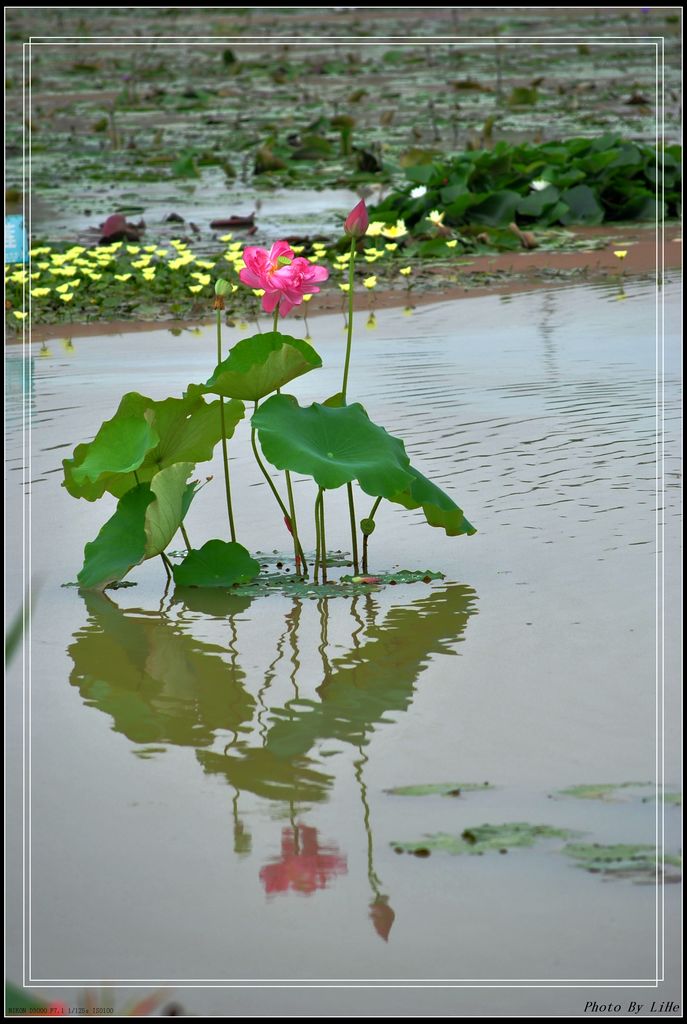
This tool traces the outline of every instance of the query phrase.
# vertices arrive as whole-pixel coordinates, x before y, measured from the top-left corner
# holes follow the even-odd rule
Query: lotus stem
[[[364,533],[363,538],[362,572],[366,575],[368,572],[368,547],[369,535]],[[375,501],[370,512],[368,519],[373,520],[376,512],[383,498],[378,497]]]
[[[231,540],[236,542],[236,534],[233,513],[230,479],[224,408],[224,398],[220,395],[220,411],[221,433],[226,498]],[[217,359],[218,365],[222,360],[221,329],[221,309],[217,308],[216,313],[217,335]]]
[[[320,488],[319,496],[320,508],[320,522],[321,544],[321,556],[322,578],[323,583],[327,582],[326,540],[325,527],[324,490]]]
[[[294,551],[296,567],[296,572],[300,575],[301,560],[303,565],[303,572],[307,574],[307,565],[302,557],[302,551],[298,535],[296,512],[290,472],[288,470],[285,472],[288,495],[289,505],[289,517],[294,545]]]
[[[348,310],[347,341],[346,352],[343,375],[342,392],[342,396],[344,404],[346,403],[347,386],[350,363],[353,325],[353,305],[354,283],[354,271],[356,251],[356,238],[352,237],[351,242],[348,283]]]
[[[321,550],[320,538],[319,515],[319,499],[320,497],[319,492],[315,500],[314,511],[315,524],[316,542],[316,548],[314,570],[313,576],[315,585],[319,582],[319,570]]]
[[[296,513],[290,471],[286,469],[285,474],[289,504],[289,513],[288,517],[294,545],[294,553],[296,569],[297,574],[300,575],[301,562],[302,560],[304,573],[307,573],[307,564],[302,556],[303,554],[298,537]],[[273,328],[274,333],[278,331],[279,321],[279,305],[277,305],[274,311]],[[277,394],[281,390],[277,387]]]
[[[192,548],[187,532],[182,522],[180,525],[180,530],[188,551],[192,551]]]
[[[350,481],[347,485],[348,500],[351,532],[352,551],[354,574],[359,575],[359,569],[357,535],[355,516],[355,510],[352,484]]]
[[[251,428],[251,444],[256,461],[281,510],[285,520],[292,524],[292,534],[294,541],[294,546],[296,557],[300,557],[303,567],[303,571],[307,574],[307,564],[301,544],[294,526],[295,521],[287,508],[275,486],[259,454],[256,441],[256,432],[255,428]],[[255,406],[257,412],[258,404],[256,401]],[[286,482],[290,487],[290,480]]]
[[[171,580],[173,575],[172,572],[172,567],[170,562],[164,552],[161,552],[160,555],[162,561],[167,575],[167,579]]]

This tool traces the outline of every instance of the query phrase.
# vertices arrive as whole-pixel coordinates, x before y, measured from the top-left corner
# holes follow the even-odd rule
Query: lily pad
[[[380,585],[389,584],[409,584],[419,582],[427,582],[446,578],[443,573],[430,570],[399,570],[395,572],[377,573],[363,577],[358,577],[350,575],[341,576],[341,582],[350,583],[373,582]]]
[[[93,441],[77,446],[72,459],[64,460],[64,485],[71,495],[93,501],[108,491],[119,498],[140,483],[148,482],[160,470],[178,463],[195,463],[209,460],[222,434],[219,402],[206,402],[197,388],[191,388],[182,399],[171,398],[158,402],[132,391],[124,396],[114,417],[103,424]],[[246,410],[242,402],[224,403],[225,436],[230,437]]]
[[[653,882],[657,874],[657,862],[660,875],[661,856],[654,846],[643,844],[626,844],[604,845],[593,843],[568,843],[563,848],[562,852],[577,862],[577,866],[589,872],[615,878],[625,878],[637,881]],[[681,869],[681,857],[667,855],[663,858],[666,865],[673,868]],[[670,881],[677,881],[679,876],[674,873],[666,877]]]
[[[278,332],[269,332],[241,340],[232,348],[227,358],[220,363],[204,387],[204,391],[230,398],[257,401],[280,388],[292,380],[322,365],[321,357],[307,342]]]
[[[244,547],[236,542],[230,542],[214,539],[207,542],[199,550],[191,550],[180,564],[173,567],[174,582],[179,586],[212,587],[230,587],[237,583],[247,583],[259,574],[260,566]]]
[[[421,507],[427,522],[430,526],[443,528],[448,536],[472,535],[477,532],[465,517],[462,510],[458,506],[445,492],[410,465],[409,471],[413,479],[407,487],[392,497],[391,501],[411,510]]]
[[[465,854],[480,855],[490,851],[498,851],[532,846],[541,839],[567,839],[575,834],[569,830],[557,828],[546,825],[530,825],[526,823],[510,823],[499,825],[484,825],[465,829],[460,836],[442,833],[427,836],[423,840],[415,842],[392,842],[391,845],[400,852],[407,852],[422,856],[424,851],[433,852],[445,852],[455,855]]]
[[[179,463],[160,471],[151,482],[135,486],[119,500],[116,512],[105,524],[95,540],[86,544],[84,552],[84,564],[77,578],[80,587],[87,589],[100,589],[119,581],[137,564],[164,551],[181,524],[188,489],[195,487],[186,483],[193,466],[189,463]]]
[[[410,464],[402,441],[392,436],[371,421],[363,406],[357,403],[341,407],[329,407],[315,403],[303,409],[292,396],[278,395],[269,399],[253,416],[252,423],[257,430],[265,457],[278,469],[286,469],[313,477],[320,488],[333,489],[357,479],[362,489],[371,496],[391,497],[411,485]]]
[[[585,784],[571,787],[558,791],[558,795],[574,797],[579,799],[598,800],[610,802],[616,802],[623,799],[618,791],[631,789],[632,790],[654,785],[649,782],[626,782],[611,784]]]
[[[478,783],[465,783],[455,782],[451,783],[423,784],[397,787],[384,791],[388,794],[398,796],[420,796],[435,795],[456,797],[468,792],[482,791],[495,788],[490,782]]]

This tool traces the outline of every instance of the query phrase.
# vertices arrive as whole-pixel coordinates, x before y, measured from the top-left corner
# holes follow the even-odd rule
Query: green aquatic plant
[[[215,368],[205,383],[189,382],[182,396],[156,401],[134,391],[124,395],[114,415],[103,423],[92,441],[77,446],[71,458],[64,460],[64,486],[73,497],[94,501],[109,493],[119,500],[115,511],[94,540],[86,545],[78,582],[83,589],[101,589],[118,584],[134,566],[159,555],[167,574],[179,587],[226,588],[250,586],[260,576],[261,566],[238,541],[230,477],[229,446],[245,413],[245,402],[254,403],[249,435],[255,460],[275,500],[294,545],[295,581],[308,579],[309,567],[300,537],[291,473],[309,477],[316,490],[314,513],[315,534],[314,583],[330,586],[325,507],[331,493],[346,487],[351,536],[352,574],[333,586],[358,588],[441,578],[427,568],[368,576],[368,540],[375,528],[375,513],[383,499],[410,510],[421,509],[428,524],[443,529],[448,536],[470,535],[476,532],[453,499],[412,466],[403,441],[373,421],[361,403],[347,401],[352,360],[354,267],[357,250],[370,226],[363,200],[346,219],[345,230],[350,242],[347,334],[341,391],[324,402],[302,407],[294,396],[281,392],[291,381],[323,365],[320,356],[308,342],[279,331],[279,319],[320,290],[317,283],[327,279],[327,269],[298,255],[285,241],[275,243],[269,251],[249,246],[242,250],[238,279],[261,297],[263,309],[274,316],[273,330],[240,340],[225,356],[222,349],[222,312],[234,286],[223,277],[216,280],[214,290],[217,347]],[[200,484],[193,477],[197,464],[211,460],[217,443],[221,444],[230,539],[209,540],[201,549],[193,549],[184,521]],[[369,515],[356,524],[354,484],[375,500]],[[167,550],[179,530],[187,547],[181,562],[173,565]],[[284,473],[287,497],[283,496],[265,463]],[[400,237],[406,230],[400,223],[383,231],[387,237]],[[358,527],[362,533],[362,577],[358,556]],[[211,277],[194,271],[204,289]]]
[[[440,210],[445,216],[444,224],[456,227],[475,224],[504,228],[517,219],[517,223],[545,227],[556,224],[597,225],[603,222],[633,220],[654,221],[656,216],[678,216],[680,206],[681,146],[673,145],[657,148],[607,133],[597,138],[574,138],[540,144],[498,142],[493,148],[464,152],[452,158],[442,157],[406,166],[407,186],[393,189],[372,212],[376,220],[388,225],[401,218],[416,232],[424,230],[423,222],[431,210]],[[522,88],[514,89],[509,102],[531,103],[533,90]],[[660,199],[656,192],[659,181],[665,186]],[[416,185],[424,190],[418,196]]]
[[[594,843],[567,843],[561,852],[575,861],[577,866],[591,873],[598,874],[608,878],[624,878],[636,881],[654,882],[660,873],[661,859],[668,867],[677,870],[666,874],[667,880],[675,880],[681,867],[681,857],[674,855],[663,855],[653,846],[645,844],[623,844],[605,845]]]
[[[498,825],[487,824],[464,829],[460,835],[442,833],[426,836],[422,840],[413,842],[391,842],[392,847],[398,852],[405,852],[425,857],[433,852],[444,852],[454,855],[468,854],[477,855],[497,851],[505,854],[509,849],[531,847],[543,839],[566,839],[575,835],[571,830],[544,825],[533,825],[517,822]]]

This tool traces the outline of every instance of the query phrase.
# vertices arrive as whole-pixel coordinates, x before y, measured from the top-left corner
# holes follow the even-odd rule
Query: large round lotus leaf
[[[409,509],[422,508],[427,522],[430,526],[443,528],[448,536],[472,535],[477,532],[465,517],[462,511],[446,493],[411,466],[409,470],[412,476],[412,481],[408,487],[394,495],[390,500]]]
[[[269,332],[241,340],[231,350],[227,358],[219,364],[205,386],[205,391],[230,398],[257,401],[280,388],[293,379],[322,365],[321,358],[311,346],[302,340],[276,332]]]
[[[302,409],[291,395],[278,395],[269,399],[253,416],[252,423],[257,430],[263,451],[267,459],[278,469],[286,469],[313,477],[320,488],[333,489],[357,479],[362,489],[370,495],[390,498],[410,486],[413,480],[407,455],[402,441],[389,435],[384,429],[371,422],[363,406],[358,403],[341,407],[328,407],[317,403]]]
[[[86,544],[84,554],[84,564],[78,576],[79,585],[85,589],[102,588],[121,579],[137,564],[164,551],[179,528],[196,486],[186,482],[193,467],[191,463],[177,463],[158,472],[150,483],[143,483],[133,488],[119,500],[116,512],[105,524],[95,540]]]
[[[235,542],[226,542],[215,539],[207,542],[199,550],[191,550],[180,564],[173,567],[174,581],[179,586],[210,587],[229,587],[236,583],[245,583],[255,578],[260,573],[260,565],[243,546]]]
[[[181,462],[195,463],[209,460],[222,433],[219,401],[207,403],[196,388],[180,399],[172,398],[157,402],[134,391],[124,396],[114,417],[103,424],[93,441],[77,446],[72,459],[64,460],[65,487],[72,496],[96,501],[106,490],[120,498],[139,483],[149,481],[160,470]],[[230,437],[246,410],[243,403],[235,401],[224,404],[225,436]]]

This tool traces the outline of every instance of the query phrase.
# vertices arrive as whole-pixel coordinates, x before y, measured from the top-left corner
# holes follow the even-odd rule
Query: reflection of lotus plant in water
[[[282,830],[281,853],[280,859],[263,867],[259,873],[267,895],[291,890],[309,895],[317,890],[326,888],[332,878],[347,872],[347,860],[332,843],[320,847],[317,830],[313,827],[303,825],[287,826]]]

